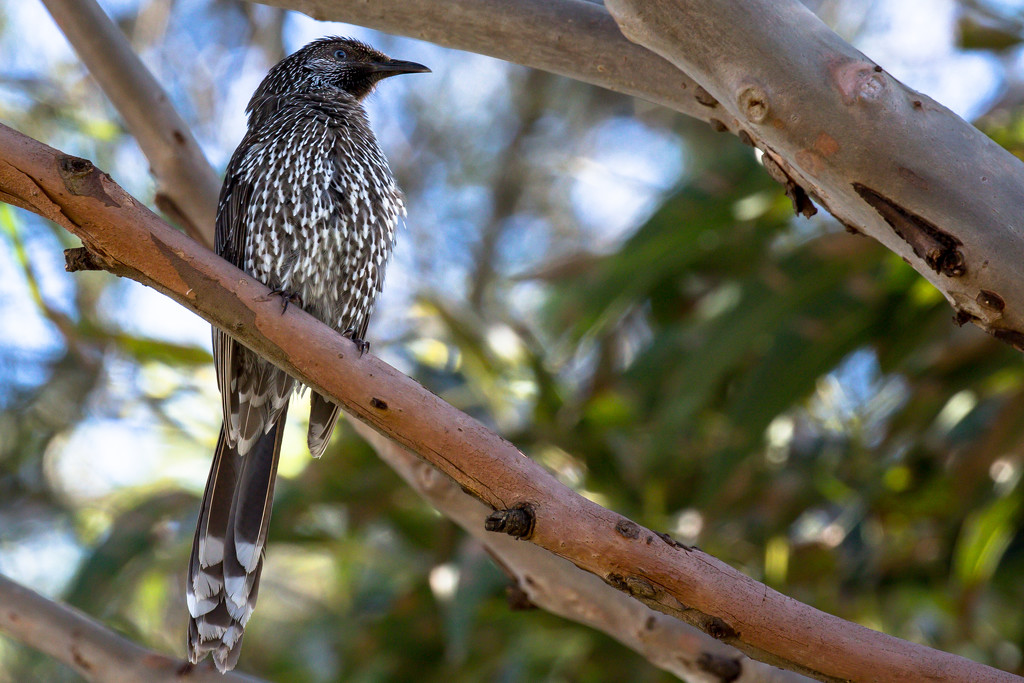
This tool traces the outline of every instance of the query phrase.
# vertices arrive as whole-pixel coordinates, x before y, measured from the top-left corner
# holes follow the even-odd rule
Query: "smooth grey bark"
[[[785,185],[800,210],[810,211],[807,193],[850,228],[875,238],[903,258],[939,289],[957,312],[958,322],[970,321],[1019,349],[1024,349],[1024,288],[1018,266],[1024,261],[1024,165],[976,129],[933,100],[904,86],[834,33],[797,0],[608,0],[608,5],[627,37],[653,52],[628,51],[610,25],[613,17],[602,6],[578,0],[521,0],[513,6],[499,0],[374,0],[261,0],[267,4],[301,11],[315,18],[349,22],[536,67],[657,102],[731,132],[762,150],[768,172]],[[660,55],[680,69],[667,73]]]
[[[608,6],[628,38],[666,57],[701,83],[775,164],[774,171],[794,180],[843,222],[876,239],[905,259],[944,294],[963,323],[969,320],[1019,349],[1024,348],[1024,295],[1020,266],[1024,261],[1024,164],[940,103],[905,86],[834,33],[798,0],[608,0]]]
[[[700,118],[710,112],[693,97],[697,87],[693,80],[660,57],[626,40],[607,11],[599,4],[582,0],[454,0],[439,2],[432,0],[385,0],[370,2],[355,0],[258,0],[262,4],[300,11],[316,19],[346,22],[427,41],[443,46],[486,55],[565,76],[651,101]]]

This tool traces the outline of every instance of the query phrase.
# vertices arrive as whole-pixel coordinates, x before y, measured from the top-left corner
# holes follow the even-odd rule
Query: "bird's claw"
[[[277,296],[281,297],[282,305],[282,315],[285,313],[290,303],[293,303],[297,305],[301,308],[303,304],[301,296],[297,293],[288,291],[281,289],[275,288],[270,291],[270,296]]]
[[[357,336],[354,329],[350,328],[343,333],[344,336],[352,341],[356,345],[359,350],[360,357],[368,351],[370,347],[370,343],[367,341]]]

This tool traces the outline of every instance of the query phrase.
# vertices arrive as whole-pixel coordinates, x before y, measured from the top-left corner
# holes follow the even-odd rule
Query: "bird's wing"
[[[251,134],[247,134],[236,149],[229,163],[219,199],[215,230],[215,250],[217,254],[239,268],[244,268],[245,251],[244,247],[248,232],[247,209],[253,196],[253,184],[243,171],[244,161],[258,140]],[[214,328],[212,346],[217,380],[222,399],[222,409],[225,426],[230,427],[232,415],[238,415],[238,401],[237,378],[241,356],[239,345],[229,335],[218,328]],[[233,435],[237,431],[227,427],[225,431],[229,438],[229,444],[234,445]]]

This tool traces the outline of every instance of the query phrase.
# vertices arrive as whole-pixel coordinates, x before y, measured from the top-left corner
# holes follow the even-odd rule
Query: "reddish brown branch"
[[[352,421],[356,431],[371,444],[381,458],[397,472],[432,505],[481,543],[500,566],[515,580],[516,596],[531,605],[602,631],[637,652],[653,664],[685,680],[739,683],[796,683],[809,680],[797,673],[780,670],[754,660],[682,622],[653,610],[623,592],[616,590],[599,578],[530,543],[520,543],[510,536],[485,532],[484,521],[491,509],[464,493],[454,481],[442,475],[429,463],[362,423]]]
[[[576,494],[499,436],[372,355],[361,356],[351,342],[295,307],[283,315],[266,287],[170,227],[126,193],[105,174],[4,126],[0,126],[0,189],[75,233],[107,268],[154,287],[202,316],[318,391],[335,399],[350,413],[436,466],[465,490],[496,510],[529,503],[535,514],[530,540],[659,610],[678,617],[764,661],[829,680],[1015,681],[1017,677],[951,654],[940,652],[856,625],[797,602],[753,580],[707,554],[664,542],[658,535]]]

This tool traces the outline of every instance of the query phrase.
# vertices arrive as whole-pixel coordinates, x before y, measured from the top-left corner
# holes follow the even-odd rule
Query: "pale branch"
[[[208,162],[186,123],[173,106],[167,94],[135,53],[122,32],[101,9],[95,0],[42,0],[54,19],[100,86],[121,114],[127,127],[149,161],[158,186],[155,200],[158,207],[199,241],[211,245],[220,180]]]
[[[593,575],[533,544],[521,542],[507,535],[490,533],[484,529],[484,521],[492,510],[474,498],[466,495],[454,481],[408,450],[363,423],[351,420],[353,427],[400,476],[433,506],[483,545],[505,571],[515,580],[517,588],[535,605],[549,612],[600,630],[635,651],[656,666],[692,683],[704,682],[715,683],[796,683],[809,680],[796,673],[775,668],[747,657],[733,648],[678,620],[655,611]]]
[[[142,681],[157,683],[259,683],[259,679],[235,671],[224,676],[208,665],[192,666],[182,659],[175,659],[141,647],[73,608],[55,602],[0,574],[0,631],[19,641],[48,655],[74,669],[86,680],[107,683],[135,683]]]
[[[1024,297],[1019,266],[1024,259],[1024,164],[936,101],[903,85],[833,32],[798,0],[752,0],[740,3],[717,0],[608,0],[608,5],[627,37],[666,57],[699,81],[731,116],[739,120],[753,143],[765,153],[766,167],[781,180],[793,182],[818,199],[835,216],[883,243],[931,281],[955,308],[959,322],[971,321],[1002,340],[1024,350]]]
[[[763,150],[766,169],[785,186],[798,213],[813,213],[810,195],[850,229],[873,237],[900,256],[937,287],[956,310],[958,323],[969,321],[1019,349],[1024,349],[1024,287],[1020,287],[1019,264],[1024,261],[1024,164],[940,104],[904,86],[831,31],[798,0],[742,2],[723,0],[607,0],[626,36],[653,51],[647,54],[626,51],[604,7],[581,0],[521,0],[512,11],[500,0],[375,0],[260,0],[266,4],[297,10],[316,18],[355,23],[540,68],[656,102],[735,133],[745,142]],[[658,54],[670,60],[680,71],[667,72]]]
[[[660,57],[626,40],[606,10],[599,4],[582,0],[516,0],[514,7],[505,0],[447,0],[441,3],[430,0],[378,0],[371,2],[356,0],[257,0],[261,3],[299,11],[319,20],[341,21],[423,40],[447,47],[482,54],[561,75],[647,100],[705,120],[716,118],[716,112],[699,101],[700,88],[691,78]]]
[[[852,624],[786,597],[699,550],[682,546],[586,499],[567,487],[505,440],[374,356],[361,356],[349,340],[294,306],[284,312],[268,288],[166,224],[88,161],[67,155],[0,125],[0,192],[77,234],[105,268],[148,285],[178,301],[315,390],[337,401],[346,411],[433,464],[466,491],[497,511],[488,519],[492,527],[504,526],[662,612],[678,617],[755,658],[825,680],[848,680],[1021,681],[1009,673]]]

